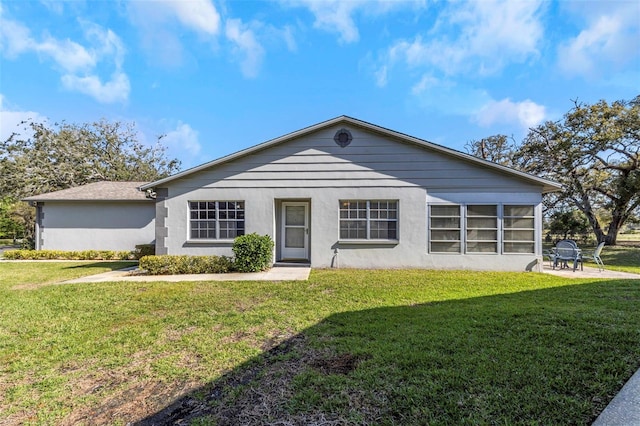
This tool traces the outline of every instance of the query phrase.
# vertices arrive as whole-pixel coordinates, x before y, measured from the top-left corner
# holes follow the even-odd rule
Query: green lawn
[[[578,280],[533,273],[488,273],[449,271],[382,271],[314,270],[308,282],[101,283],[65,285],[41,285],[113,268],[105,263],[1,263],[0,270],[0,410],[6,424],[126,424],[157,412],[178,397],[183,410],[167,410],[157,418],[190,418],[194,424],[269,424],[285,419],[297,424],[326,423],[341,424],[590,424],[640,364],[640,280]]]
[[[602,252],[601,257],[605,265],[606,269],[616,270],[630,272],[640,274],[640,243],[637,248],[633,248],[622,246],[605,246]]]

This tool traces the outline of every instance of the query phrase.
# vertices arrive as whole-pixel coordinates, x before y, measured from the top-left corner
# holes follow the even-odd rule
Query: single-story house
[[[24,199],[36,207],[36,220],[35,241],[36,249],[69,250],[133,250],[136,245],[153,243],[155,238],[155,211],[154,202],[138,189],[146,182],[108,182],[104,181],[30,197]]]
[[[557,183],[489,162],[443,146],[346,116],[340,116],[156,181],[137,185],[141,192],[124,201],[115,195],[83,199],[53,199],[65,191],[28,198],[39,207],[39,248],[71,248],[70,242],[82,239],[82,233],[93,236],[96,247],[111,244],[123,234],[130,234],[127,244],[155,241],[156,254],[230,255],[234,237],[247,233],[268,234],[275,240],[274,255],[276,262],[303,262],[315,267],[482,269],[487,270],[537,270],[542,263],[542,194],[561,189]],[[132,231],[134,215],[139,215],[140,229]],[[140,213],[124,213],[124,205],[140,209]],[[148,226],[155,226],[154,235],[148,234]],[[128,183],[110,183],[125,187]]]

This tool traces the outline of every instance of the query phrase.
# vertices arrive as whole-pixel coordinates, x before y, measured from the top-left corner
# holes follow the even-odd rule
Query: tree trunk
[[[582,199],[582,203],[577,203],[577,207],[584,213],[588,220],[596,237],[598,243],[606,240],[606,235],[602,229],[597,217],[591,208],[591,204],[587,196],[583,194]],[[616,234],[617,237],[617,231]]]
[[[617,237],[620,230],[626,220],[624,212],[621,212],[619,208],[615,208],[612,214],[612,219],[608,229],[608,232],[605,240],[607,245],[616,245],[617,241]]]

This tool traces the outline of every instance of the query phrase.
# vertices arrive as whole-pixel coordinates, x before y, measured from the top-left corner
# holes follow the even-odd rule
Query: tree
[[[616,245],[618,233],[626,221],[638,213],[640,206],[640,96],[630,101],[618,101],[608,104],[605,100],[591,105],[574,102],[574,107],[558,122],[547,122],[531,130],[515,153],[518,169],[540,175],[563,184],[564,189],[554,197],[554,203],[573,205],[585,214],[598,241]],[[610,217],[606,230],[597,212],[604,212],[603,217]]]
[[[513,166],[514,154],[516,147],[514,139],[502,134],[499,134],[478,140],[474,140],[467,143],[465,147],[470,154],[483,159],[499,164],[507,166]]]
[[[588,233],[590,226],[585,216],[579,211],[574,209],[572,210],[556,210],[551,213],[546,227],[549,233],[555,235],[561,235],[563,240],[570,237],[574,240],[577,235],[584,235]]]
[[[26,233],[22,223],[12,213],[17,209],[15,205],[16,201],[7,196],[0,198],[0,238],[10,238],[15,240],[19,236],[21,237]]]
[[[24,132],[28,137],[21,136],[16,133],[0,144],[0,192],[4,206],[9,208],[0,209],[0,224],[23,230],[28,238],[33,236],[34,220],[34,209],[19,200],[25,197],[99,181],[152,181],[165,177],[178,171],[180,163],[177,159],[168,159],[160,137],[154,146],[148,146],[138,141],[134,125],[102,120],[94,123],[84,124],[56,124],[52,126],[44,123],[24,122]]]
[[[159,141],[153,146],[147,146],[137,140],[137,134],[133,125],[102,120],[91,124],[63,124],[51,126],[43,123],[25,122],[25,132],[32,136],[25,138],[15,133],[0,145],[0,194],[16,199],[47,192],[64,189],[102,180],[113,181],[152,181],[169,175],[179,170],[180,162],[176,159],[167,159],[165,147]]]

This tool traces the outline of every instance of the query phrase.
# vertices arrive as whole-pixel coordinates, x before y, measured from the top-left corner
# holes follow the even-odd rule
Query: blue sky
[[[467,141],[501,133],[522,139],[529,127],[562,117],[576,99],[588,103],[633,98],[640,93],[640,3],[636,1],[424,1],[298,0],[247,1],[189,0],[177,1],[51,1],[0,1],[0,136],[3,141],[23,118],[81,123],[105,119],[136,123],[141,141],[151,144],[162,134],[171,155],[190,167],[343,114],[463,151]]]

